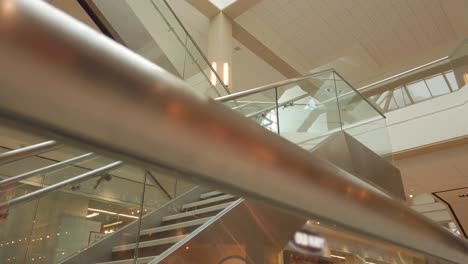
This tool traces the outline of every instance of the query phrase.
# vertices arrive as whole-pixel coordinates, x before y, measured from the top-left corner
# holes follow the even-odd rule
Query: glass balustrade
[[[159,211],[164,208],[163,217],[176,215],[182,212],[176,206],[177,200],[196,190],[195,185],[182,173],[152,166],[151,170],[128,164],[124,164],[24,202],[8,206],[9,201],[104,167],[117,161],[97,153],[87,156],[90,152],[66,144],[56,149],[0,165],[0,181],[43,168],[50,168],[18,181],[13,181],[2,187],[0,199],[2,206],[0,225],[0,262],[5,263],[106,263],[110,261],[122,261],[121,263],[202,263],[341,264],[353,263],[380,264],[404,263],[409,264],[435,263],[444,264],[452,263],[373,237],[369,237],[341,227],[340,223],[299,214],[284,208],[248,199],[237,198],[233,195],[227,200],[216,201],[220,194],[205,198],[210,204],[200,204],[186,211],[187,217],[157,221],[161,216]],[[294,98],[306,95],[308,100],[316,99],[327,105],[329,99],[336,106],[341,99],[349,105],[353,98],[332,96],[331,75],[316,82],[301,82],[300,85],[284,87],[280,94],[286,96],[289,90],[301,87],[324,86],[312,96],[301,93],[295,94]],[[18,137],[20,131],[9,129],[0,142],[3,154],[22,146],[45,141]],[[210,220],[206,220],[206,213],[196,212],[226,201],[230,204],[209,215]],[[366,111],[359,109],[351,113],[354,121],[364,121],[374,116],[368,116]],[[347,127],[333,122],[328,130],[321,132],[315,139],[318,143],[328,132]],[[180,236],[176,241],[148,246],[152,241]],[[54,168],[49,167],[67,160],[83,157],[76,161]],[[329,107],[323,112],[338,115],[343,111]],[[204,220],[197,225],[186,227],[185,222]],[[305,109],[297,102],[295,113]],[[276,109],[283,117],[287,114],[277,105]],[[261,111],[265,106],[258,106],[248,111]],[[181,228],[171,229],[170,225],[181,225]],[[10,138],[22,143],[11,143]],[[158,233],[148,232],[159,228]],[[196,196],[206,193],[199,191]],[[283,101],[273,103],[280,105]],[[298,132],[297,128],[290,131]]]
[[[113,235],[118,235],[118,239],[113,242],[113,246],[125,245],[139,242],[140,219],[195,187],[190,181],[182,179],[173,172],[162,169],[158,171],[129,165],[115,166],[105,170],[101,169],[117,161],[101,155],[88,152],[66,145],[59,148],[36,155],[5,163],[0,165],[0,263],[59,263],[76,254]],[[30,135],[21,137],[18,135],[28,135],[17,130],[2,128],[1,153],[5,154],[20,147],[40,142]],[[102,170],[93,176],[76,181],[49,192],[39,193],[44,190],[96,170]],[[21,199],[32,194],[31,198],[15,203],[16,199]],[[22,175],[17,181],[12,179]],[[112,252],[110,247],[108,254]],[[80,263],[91,263],[86,261]]]
[[[184,80],[190,85],[191,89],[208,96],[214,98],[227,94],[227,88],[223,86],[217,75],[213,74],[208,62],[198,48],[196,44],[186,32],[167,4],[163,0],[149,1],[130,0],[132,1],[119,0],[110,2],[105,0],[92,0],[93,6],[103,17],[102,19],[106,20],[119,41],[132,50],[158,65],[168,71]],[[215,82],[210,81],[213,77]]]
[[[222,100],[227,106],[254,120],[267,129],[274,132],[306,149],[311,150],[322,141],[335,132],[343,130],[354,137],[374,152],[384,157],[388,157],[392,154],[390,141],[386,126],[385,117],[366,99],[359,93],[337,73],[333,71],[328,71],[311,75],[289,83],[257,92],[231,100]]]

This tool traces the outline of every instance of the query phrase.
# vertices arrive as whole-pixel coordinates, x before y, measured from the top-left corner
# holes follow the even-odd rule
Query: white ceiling
[[[372,82],[448,55],[460,41],[468,36],[468,0],[387,0],[383,1],[367,0],[263,0],[235,19],[235,21],[297,70],[303,74],[325,68],[335,68],[355,85]]]

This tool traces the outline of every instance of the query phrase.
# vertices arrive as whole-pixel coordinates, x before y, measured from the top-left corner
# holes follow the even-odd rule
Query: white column
[[[232,48],[233,44],[232,31],[232,21],[224,13],[220,12],[215,16],[210,19],[208,42],[208,57],[223,82],[227,85],[230,90],[232,90]],[[216,80],[216,87],[219,87],[219,81]],[[210,76],[213,84],[215,80]]]

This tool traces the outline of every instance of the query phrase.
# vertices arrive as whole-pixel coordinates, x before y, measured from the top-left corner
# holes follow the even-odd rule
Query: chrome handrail
[[[35,200],[51,192],[58,190],[67,186],[81,182],[104,173],[118,168],[123,165],[123,161],[117,161],[110,164],[104,166],[84,173],[73,177],[43,188],[23,195],[4,202],[0,202],[0,210],[5,210],[26,202],[30,201]]]
[[[40,173],[45,173],[62,168],[68,165],[90,159],[91,158],[95,157],[95,153],[88,153],[73,158],[52,164],[47,166],[24,173],[14,176],[8,178],[0,181],[0,187],[4,187],[4,186],[12,184],[16,182],[24,180],[29,178]]]
[[[361,97],[365,101],[379,114],[384,118],[386,118],[379,108],[370,101],[365,97],[355,88],[338,73],[333,69],[328,69],[322,71],[309,74],[301,77],[289,79],[269,84],[228,95],[216,98],[215,100],[221,102],[226,102],[236,100],[248,96],[269,90],[277,88],[281,86],[301,81],[329,72],[335,74],[341,78],[354,92],[350,92],[342,94],[337,97],[342,97],[354,93]]]
[[[356,89],[359,91],[364,90],[365,90],[375,86],[387,83],[393,81],[393,80],[401,78],[419,71],[419,70],[434,66],[435,65],[440,64],[443,62],[447,61],[448,64],[448,56],[446,56],[436,60],[416,67],[406,71],[397,74],[370,84],[364,86]]]
[[[46,152],[56,149],[62,146],[62,144],[53,140],[49,140],[51,141],[42,142],[34,145],[28,146],[21,148],[12,150],[4,153],[0,153],[0,164],[3,164],[19,160],[40,154]]]
[[[324,220],[346,229],[456,263],[468,263],[468,244],[439,225],[349,173],[315,157],[307,151],[272,133],[215,101],[189,91],[187,84],[145,59],[41,1],[30,0],[0,1],[0,104],[0,116],[4,123],[18,126],[83,147],[148,168],[161,166],[179,171],[182,176],[202,181],[247,198],[256,199],[310,218]]]
[[[320,75],[327,72],[332,72],[335,70],[331,69],[327,69],[322,71],[316,72],[299,77],[276,82],[269,84],[253,88],[232,94],[216,98],[215,100],[221,102],[225,102],[234,100],[242,98],[246,96],[251,95],[272,89],[277,88],[281,86],[289,84],[308,79],[312,77]]]

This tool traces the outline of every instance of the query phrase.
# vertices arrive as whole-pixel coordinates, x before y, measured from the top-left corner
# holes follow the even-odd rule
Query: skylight
[[[234,3],[237,0],[209,0],[209,1],[221,10],[222,10]]]

